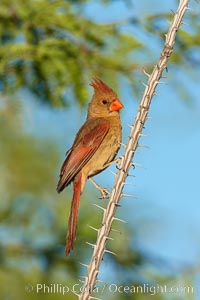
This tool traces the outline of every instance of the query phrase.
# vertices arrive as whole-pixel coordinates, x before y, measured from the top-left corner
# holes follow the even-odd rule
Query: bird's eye
[[[106,100],[102,100],[102,102],[104,105],[108,103],[108,101]]]

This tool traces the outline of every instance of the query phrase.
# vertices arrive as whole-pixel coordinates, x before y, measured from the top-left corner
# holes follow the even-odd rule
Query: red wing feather
[[[57,191],[60,192],[68,185],[91,158],[99,147],[109,129],[109,122],[104,119],[100,118],[93,120],[88,120],[82,127],[77,135],[73,145],[65,160],[61,169],[60,178],[57,188]]]

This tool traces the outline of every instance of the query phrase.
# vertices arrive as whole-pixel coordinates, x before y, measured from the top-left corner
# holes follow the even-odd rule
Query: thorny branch
[[[101,229],[97,229],[97,239],[96,244],[92,245],[93,249],[93,254],[90,262],[87,268],[87,272],[81,294],[77,295],[80,300],[99,299],[91,296],[95,286],[97,281],[97,277],[102,259],[105,252],[111,252],[106,249],[106,242],[109,237],[113,220],[120,220],[114,217],[120,199],[123,195],[122,191],[130,168],[133,164],[132,160],[136,151],[140,137],[142,134],[142,130],[148,114],[152,98],[155,94],[155,90],[164,70],[165,70],[169,59],[173,51],[173,46],[175,42],[175,39],[178,28],[183,24],[182,20],[185,12],[188,10],[188,6],[189,0],[179,0],[179,6],[171,24],[168,32],[166,35],[166,39],[165,44],[157,63],[150,75],[143,71],[148,77],[148,81],[145,86],[145,90],[140,104],[138,110],[134,123],[131,127],[131,133],[127,144],[125,147],[125,151],[120,164],[120,170],[117,172],[113,189],[111,193],[108,205],[106,209],[102,208],[104,211],[102,225]]]

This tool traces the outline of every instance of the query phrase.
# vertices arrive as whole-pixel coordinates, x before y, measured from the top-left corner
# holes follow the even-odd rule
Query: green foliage
[[[73,92],[80,104],[85,103],[88,95],[86,85],[88,85],[88,78],[105,73],[109,76],[115,72],[116,76],[119,73],[126,75],[133,71],[129,69],[129,55],[133,50],[141,47],[141,43],[131,36],[120,32],[117,24],[98,24],[86,18],[79,12],[78,18],[75,5],[80,1],[75,2],[61,1],[39,1],[31,0],[27,1],[17,0],[1,1],[0,10],[0,38],[1,42],[0,55],[0,76],[4,92],[11,92],[17,88],[26,87],[40,98],[53,106],[58,105],[65,105],[70,102],[66,95],[67,88]]]
[[[71,102],[71,97],[75,96],[76,101],[81,105],[85,104],[88,98],[88,83],[95,75],[106,79],[111,77],[114,85],[121,74],[130,81],[133,91],[138,93],[139,88],[134,79],[134,74],[139,69],[141,64],[147,69],[150,63],[144,62],[144,58],[139,58],[138,53],[144,46],[139,39],[130,34],[124,33],[123,22],[98,23],[85,17],[83,12],[84,4],[90,1],[66,1],[62,0],[52,1],[43,0],[39,1],[31,0],[26,1],[20,0],[2,0],[0,6],[0,85],[3,93],[11,93],[23,87],[27,88],[41,100],[53,106],[65,106]],[[199,33],[198,18],[195,14],[190,19],[196,29],[195,33],[188,33],[183,28],[176,43],[181,52],[177,51],[173,56],[172,64],[181,64],[184,60],[193,62],[190,52],[192,47],[199,47]],[[156,14],[154,15],[147,15],[142,24],[136,19],[127,21],[127,25],[133,26],[137,23],[145,32],[159,35],[163,39],[166,29],[160,21],[171,18],[171,14]],[[104,1],[104,6],[109,5],[110,1]]]
[[[66,231],[66,213],[69,208],[70,202],[68,200],[68,208],[63,209],[66,202],[66,195],[59,198],[60,202],[56,201],[57,194],[55,190],[57,178],[58,152],[52,140],[39,139],[26,133],[22,125],[22,118],[23,106],[18,104],[22,102],[11,101],[8,97],[6,100],[1,98],[0,119],[0,138],[1,176],[0,195],[1,199],[0,210],[0,217],[1,221],[0,232],[1,245],[0,258],[1,271],[0,272],[1,290],[0,294],[2,299],[25,299],[27,295],[25,291],[25,286],[30,283],[34,285],[39,282],[62,282],[63,278],[68,278],[69,283],[73,281],[79,271],[77,258],[66,261],[64,254],[64,246]],[[12,290],[10,287],[9,282],[12,282]],[[43,297],[42,292],[37,298]],[[34,300],[35,295],[31,295]],[[50,295],[50,299],[54,296]]]

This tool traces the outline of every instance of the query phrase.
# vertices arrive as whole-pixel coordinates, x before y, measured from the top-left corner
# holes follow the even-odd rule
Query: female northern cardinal
[[[65,160],[61,168],[60,177],[57,187],[58,194],[60,192],[73,181],[73,195],[69,220],[68,223],[68,231],[66,243],[66,257],[73,248],[75,238],[80,197],[88,178],[97,174],[106,168],[116,155],[120,147],[122,131],[119,113],[119,111],[123,106],[115,92],[100,79],[94,79],[90,85],[94,88],[94,94],[91,103],[89,104],[88,113],[86,121],[77,134],[72,147],[67,151]]]

